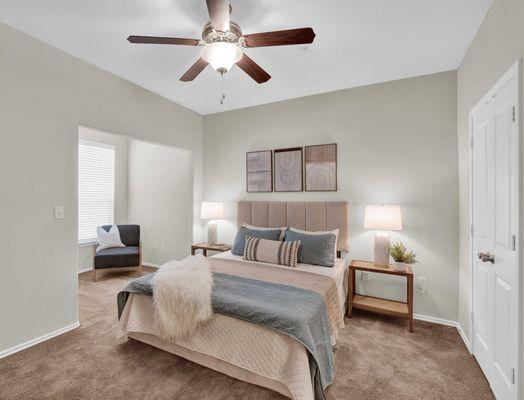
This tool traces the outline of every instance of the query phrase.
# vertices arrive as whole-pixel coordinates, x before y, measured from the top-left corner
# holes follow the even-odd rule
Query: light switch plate
[[[55,205],[54,208],[54,216],[56,220],[59,220],[64,219],[64,206],[60,205]]]

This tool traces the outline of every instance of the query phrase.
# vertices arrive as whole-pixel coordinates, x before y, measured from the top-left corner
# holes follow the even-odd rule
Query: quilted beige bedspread
[[[161,339],[147,340],[147,334],[152,338],[157,336],[152,298],[148,296],[131,294],[120,320],[118,336],[128,335],[192,360],[206,366],[235,377],[252,383],[267,387],[295,400],[314,400],[307,352],[303,345],[288,336],[265,327],[216,313],[211,320],[203,325],[191,336],[173,343],[161,343]],[[338,329],[344,326],[344,309],[340,302],[335,280],[331,277],[298,270],[268,265],[230,260],[210,258],[211,267],[214,271],[300,287],[315,291],[324,297],[332,330],[332,344],[336,343]]]

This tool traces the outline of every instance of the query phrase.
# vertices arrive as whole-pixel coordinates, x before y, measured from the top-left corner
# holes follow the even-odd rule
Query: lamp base
[[[374,243],[374,262],[379,265],[388,265],[390,258],[390,240],[389,236],[385,233],[379,233],[375,236]]]
[[[210,221],[208,225],[207,236],[207,243],[210,245],[216,245],[217,243],[217,223],[214,221]]]

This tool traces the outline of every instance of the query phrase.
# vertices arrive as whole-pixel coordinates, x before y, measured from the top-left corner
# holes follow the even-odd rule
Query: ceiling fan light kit
[[[205,44],[201,52],[201,57],[216,71],[222,74],[230,70],[234,64],[241,60],[243,54],[238,45],[227,42],[212,42],[214,43]]]
[[[312,28],[303,28],[243,35],[240,26],[236,23],[230,20],[231,7],[228,0],[206,0],[210,20],[204,27],[202,33],[202,40],[183,38],[140,36],[129,36],[128,41],[132,43],[202,46],[201,56],[179,80],[186,82],[192,81],[209,65],[222,76],[232,68],[235,64],[259,84],[266,82],[271,79],[270,75],[243,52],[242,48],[305,44],[312,43],[316,35]]]

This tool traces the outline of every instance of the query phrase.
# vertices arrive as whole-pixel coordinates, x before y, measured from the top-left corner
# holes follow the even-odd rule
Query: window
[[[102,225],[113,224],[114,206],[114,181],[115,151],[114,147],[102,144],[84,141],[80,141],[79,146],[78,191],[78,238],[79,244],[83,244],[96,241],[97,237],[97,227]]]

